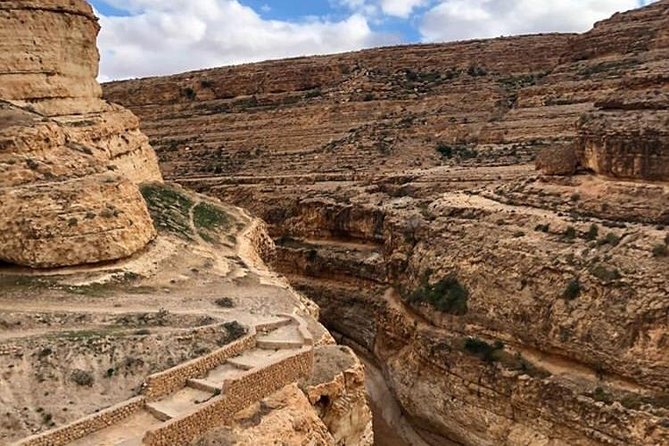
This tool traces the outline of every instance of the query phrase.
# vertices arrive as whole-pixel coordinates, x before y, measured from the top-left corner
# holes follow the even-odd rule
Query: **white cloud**
[[[294,56],[340,52],[397,42],[394,37],[374,32],[363,15],[355,13],[340,21],[312,18],[298,23],[263,19],[252,9],[234,0],[107,0],[108,4],[134,14],[127,17],[100,17],[102,29],[98,41],[101,52],[101,80],[118,79],[176,73],[195,69]]]
[[[430,0],[380,0],[381,11],[388,15],[403,18],[408,18],[416,8],[429,4]]]
[[[409,18],[419,7],[427,6],[435,0],[335,0],[336,3],[352,10],[370,17],[387,16],[395,17],[405,19]]]
[[[421,38],[426,42],[459,40],[474,38],[483,38],[544,32],[584,32],[591,28],[594,22],[607,18],[617,11],[623,11],[639,7],[638,0],[441,0],[439,4],[430,9],[424,16],[420,25]]]

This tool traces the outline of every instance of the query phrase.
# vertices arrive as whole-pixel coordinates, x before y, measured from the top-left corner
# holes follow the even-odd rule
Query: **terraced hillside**
[[[377,365],[395,399],[425,442],[437,445],[653,445],[669,443],[669,409],[667,405],[669,284],[667,276],[669,209],[669,1],[663,0],[640,9],[616,15],[583,34],[526,36],[438,45],[385,48],[341,55],[279,61],[107,84],[104,96],[137,112],[159,156],[164,175],[188,187],[235,202],[267,220],[278,248],[274,266],[321,306],[321,320],[335,336]]]

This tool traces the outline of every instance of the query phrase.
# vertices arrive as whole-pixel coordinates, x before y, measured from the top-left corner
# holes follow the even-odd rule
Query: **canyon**
[[[347,345],[379,372],[403,416],[425,443],[435,445],[647,446],[669,444],[669,231],[669,1],[663,0],[601,21],[585,34],[545,34],[441,44],[391,47],[344,54],[275,61],[104,84],[104,98],[134,111],[156,152],[165,179],[247,209],[265,221],[277,250],[264,258],[296,288],[318,304],[320,320],[339,343]]]
[[[262,258],[271,259],[276,249],[263,222],[242,209],[163,181],[155,153],[132,111],[105,101],[98,81],[97,20],[90,5],[82,0],[11,0],[0,2],[0,293],[0,443],[22,446],[103,445],[269,444],[280,437],[285,445],[372,445],[372,419],[364,387],[364,366],[349,347],[335,345],[334,339],[318,321],[319,308],[289,285],[285,278],[269,269]]]

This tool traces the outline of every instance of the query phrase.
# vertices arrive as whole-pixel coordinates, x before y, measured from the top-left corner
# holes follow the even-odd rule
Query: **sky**
[[[584,32],[591,28],[594,22],[607,18],[617,11],[624,11],[648,4],[653,0],[89,0],[100,20],[101,30],[98,41],[101,54],[100,81],[172,74],[197,69],[297,56],[337,53],[373,47],[409,43],[426,43],[547,32]]]

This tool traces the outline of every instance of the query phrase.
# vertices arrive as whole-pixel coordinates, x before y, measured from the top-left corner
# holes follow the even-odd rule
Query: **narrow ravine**
[[[369,399],[369,404],[373,414],[375,445],[382,446],[430,446],[419,435],[404,416],[398,403],[386,383],[382,373],[373,363],[359,354],[359,357],[365,366],[366,387]]]

